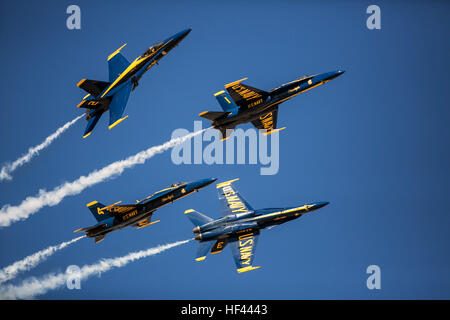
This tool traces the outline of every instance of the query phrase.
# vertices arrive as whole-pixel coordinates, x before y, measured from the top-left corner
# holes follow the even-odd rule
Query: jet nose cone
[[[341,70],[336,70],[338,71],[334,71],[329,73],[327,78],[329,78],[326,80],[331,80],[336,78],[342,75],[345,71]]]
[[[315,203],[314,208],[315,209],[319,209],[329,204],[329,202],[317,202],[319,203]]]
[[[314,85],[318,83],[325,83],[338,77],[342,75],[345,71],[339,70],[335,71],[333,71],[320,74],[317,75],[312,78],[308,83],[310,85]]]
[[[207,186],[211,184],[217,180],[217,178],[205,178],[207,179],[203,179],[193,182],[192,185],[194,188],[195,189],[199,189]]]
[[[189,28],[187,29],[186,29],[178,33],[173,37],[175,38],[181,40],[185,38],[192,30],[193,29]]]
[[[205,186],[206,186],[213,183],[218,179],[216,178],[206,178],[208,179],[203,179],[202,182],[204,185]]]

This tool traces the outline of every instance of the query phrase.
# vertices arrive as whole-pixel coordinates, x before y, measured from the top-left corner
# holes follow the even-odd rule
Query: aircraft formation
[[[255,209],[241,196],[233,184],[237,179],[216,184],[222,208],[222,217],[215,220],[192,209],[186,210],[185,214],[194,225],[193,234],[198,243],[196,261],[203,261],[208,253],[215,254],[221,252],[228,244],[231,249],[238,273],[259,269],[253,263],[257,242],[261,230],[273,227],[298,218],[306,214],[324,207],[329,202],[314,202],[295,207]],[[198,115],[209,120],[213,128],[221,132],[222,140],[227,140],[237,125],[250,122],[264,134],[270,134],[285,128],[277,128],[278,112],[279,105],[295,96],[328,82],[342,75],[344,71],[339,70],[299,78],[268,91],[261,90],[242,83],[246,78],[226,84],[224,90],[213,94],[223,111],[205,111]],[[136,88],[143,75],[182,41],[192,30],[186,29],[160,42],[151,46],[131,63],[120,53],[125,44],[108,56],[109,82],[83,79],[76,85],[88,93],[76,107],[86,109],[87,124],[83,138],[90,135],[103,113],[109,110],[110,117],[108,129],[112,128],[127,118],[123,116],[130,93]],[[156,210],[181,198],[189,195],[215,182],[216,178],[208,178],[186,183],[177,183],[154,193],[150,196],[133,204],[123,204],[119,202],[106,206],[96,201],[91,202],[86,205],[97,221],[95,225],[75,230],[84,232],[88,237],[94,238],[95,243],[102,241],[108,233],[130,226],[139,229],[153,224],[159,221],[152,221],[152,217]]]

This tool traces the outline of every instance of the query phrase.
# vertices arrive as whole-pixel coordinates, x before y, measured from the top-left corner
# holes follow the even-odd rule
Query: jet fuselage
[[[194,234],[196,234],[195,239],[201,241],[220,240],[237,237],[242,234],[246,234],[250,232],[258,232],[262,229],[287,222],[299,218],[304,214],[321,208],[328,204],[328,202],[319,202],[304,205],[299,207],[281,208],[270,208],[257,210],[243,213],[228,215],[224,217],[207,223],[200,226],[196,226],[193,230]]]
[[[142,55],[138,57],[128,66],[126,70],[117,77],[108,88],[107,87],[101,95],[102,98],[114,95],[129,79],[134,84],[133,89],[137,86],[138,81],[143,75],[146,72],[161,59],[190,33],[191,29],[186,29],[147,49]]]
[[[282,85],[282,86],[268,91],[269,95],[266,100],[262,99],[256,100],[246,109],[240,108],[235,112],[225,117],[220,118],[213,121],[211,123],[216,129],[225,128],[233,128],[238,125],[246,123],[257,119],[271,111],[281,103],[299,94],[321,85],[343,74],[345,71],[334,71],[311,76],[307,76]]]
[[[114,96],[117,93],[131,82],[133,91],[138,86],[138,82],[145,73],[174,48],[190,33],[191,29],[190,28],[182,31],[150,47],[141,55],[128,65],[125,70],[111,79],[111,74],[110,77],[110,84],[100,92],[98,96],[94,97],[90,94],[86,95],[78,106],[83,105],[87,99],[88,100],[87,104],[95,107],[87,110],[86,121],[97,116],[101,116],[104,112],[108,111],[111,100]],[[125,46],[125,44],[108,57],[108,61],[117,54]]]
[[[203,179],[188,183],[181,183],[175,184],[168,188],[161,190],[146,198],[132,205],[117,205],[118,203],[97,210],[100,215],[103,212],[107,212],[111,216],[103,220],[99,221],[97,225],[86,230],[86,235],[89,237],[96,237],[103,236],[113,231],[118,230],[137,223],[142,220],[149,217],[158,209],[162,207],[197,191],[216,181],[216,179],[210,178],[206,179]],[[148,222],[137,226],[137,228],[143,227],[152,223]]]

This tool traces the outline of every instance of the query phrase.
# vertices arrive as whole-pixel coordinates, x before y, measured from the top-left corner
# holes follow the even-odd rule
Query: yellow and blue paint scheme
[[[97,221],[97,224],[93,226],[79,229],[73,232],[85,231],[86,236],[94,238],[96,243],[102,241],[108,233],[124,228],[128,226],[132,226],[138,229],[151,225],[160,221],[151,221],[152,216],[155,211],[164,206],[193,193],[213,183],[217,179],[213,178],[208,178],[190,182],[182,182],[173,184],[169,187],[156,192],[140,201],[133,204],[120,204],[121,201],[105,206],[97,201],[93,201],[87,204],[87,206]]]
[[[267,92],[242,83],[246,78],[225,85],[225,89],[214,94],[223,111],[205,111],[199,114],[199,116],[210,120],[213,127],[221,132],[223,140],[227,139],[237,125],[251,122],[258,129],[267,135],[285,129],[285,127],[277,129],[278,108],[279,104],[299,94],[321,85],[343,74],[344,71],[339,70],[300,78],[280,86]]]
[[[268,208],[255,210],[239,193],[232,183],[239,179],[235,179],[217,184],[218,195],[221,203],[222,213],[223,217],[215,220],[192,209],[186,210],[185,214],[195,226],[193,230],[196,239],[199,243],[195,260],[202,261],[206,258],[207,253],[216,254],[221,252],[228,243],[236,264],[237,272],[242,273],[260,268],[257,266],[253,266],[253,262],[260,230],[278,225],[298,218],[305,214],[319,209],[327,205],[329,202],[318,202],[306,204],[301,206],[284,208]]]
[[[178,45],[189,33],[192,29],[186,29],[148,48],[145,52],[130,63],[120,52],[126,45],[125,44],[108,56],[109,81],[103,81],[83,79],[76,85],[88,93],[78,105],[77,108],[86,108],[86,119],[88,123],[84,133],[83,138],[89,136],[104,112],[110,111],[109,129],[113,128],[129,116],[122,117],[131,92],[138,86],[139,81],[143,75],[170,51]]]

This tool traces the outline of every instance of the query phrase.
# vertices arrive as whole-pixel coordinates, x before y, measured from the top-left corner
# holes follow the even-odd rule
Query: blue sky
[[[187,27],[193,28],[188,37],[143,78],[131,96],[125,113],[130,117],[111,131],[107,130],[107,117],[103,117],[90,137],[81,139],[85,123],[80,121],[33,161],[15,172],[13,181],[0,183],[0,204],[19,204],[25,197],[37,194],[40,189],[49,189],[149,147],[167,141],[176,127],[191,130],[199,112],[220,109],[212,94],[222,89],[224,84],[246,77],[248,85],[267,90],[302,76],[340,69],[347,70],[343,76],[280,105],[278,124],[288,128],[280,133],[280,170],[275,176],[260,176],[259,165],[173,165],[168,152],[63,201],[57,207],[47,207],[26,220],[0,230],[0,266],[5,266],[45,247],[73,238],[73,230],[95,223],[85,204],[94,200],[109,204],[117,201],[134,202],[176,181],[215,177],[222,181],[239,177],[238,190],[256,208],[292,206],[314,201],[328,201],[332,204],[315,213],[265,232],[261,235],[254,263],[262,269],[238,275],[229,249],[200,263],[194,262],[195,242],[83,281],[81,290],[58,289],[38,297],[46,299],[337,299],[450,298],[449,218],[447,201],[449,190],[449,82],[448,3],[443,1],[426,5],[425,1],[377,1],[381,9],[381,30],[366,29],[366,8],[373,2],[361,1],[280,2],[272,1],[183,2],[123,1],[31,2],[0,3],[2,125],[0,129],[0,163],[13,160],[80,113],[75,107],[85,94],[75,84],[82,78],[108,80],[106,57],[124,43],[128,44],[121,52],[131,61],[149,46]],[[221,214],[215,188],[211,186],[155,213],[162,222],[140,230],[130,228],[111,234],[98,246],[90,238],[58,253],[32,271],[21,275],[21,279],[64,270],[69,264],[85,265],[138,250],[191,237],[192,224],[182,215],[190,207],[216,218]],[[382,289],[376,292],[366,289],[366,267],[372,264],[380,265]],[[72,3],[81,6],[81,30],[66,29],[66,7]]]

